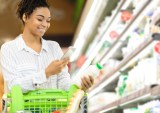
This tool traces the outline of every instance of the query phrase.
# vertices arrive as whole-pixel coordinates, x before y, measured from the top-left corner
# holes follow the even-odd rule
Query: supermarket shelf
[[[124,37],[127,38],[127,34],[126,36],[127,33],[130,29],[138,17],[138,16],[144,12],[148,5],[149,4],[151,3],[151,0],[148,0],[143,6],[142,8],[134,17],[128,24],[129,25],[126,25],[123,31],[117,39],[104,55],[101,57],[100,61],[102,64],[106,61],[115,53],[116,53],[117,49],[119,49],[121,47],[122,43]]]
[[[129,68],[133,66],[133,64],[137,63],[139,59],[141,59],[147,55],[145,55],[141,56],[141,57],[137,55],[136,57],[135,57],[126,64],[121,70],[121,71],[125,71],[128,67]],[[154,41],[155,40],[156,42],[156,40],[160,40],[160,35],[158,33],[154,33],[152,37]],[[149,52],[152,47],[153,49],[153,45],[149,45],[147,48],[146,47],[144,51],[148,51]]]
[[[90,91],[89,89],[89,98],[96,94],[98,92],[103,88],[107,86],[109,84],[119,76],[119,71],[131,60],[143,50],[149,45],[154,41],[152,40],[158,39],[160,38],[160,34],[152,34],[154,35],[150,37],[152,38],[149,38],[143,42],[140,46],[138,46],[136,50],[129,55],[124,59],[123,59],[119,65],[113,70],[105,76],[104,76],[102,80],[100,80],[97,84],[96,83]]]
[[[91,113],[106,112],[116,109],[117,109],[123,108],[127,106],[131,106],[133,105],[134,107],[134,103],[139,102],[139,103],[141,102],[145,102],[150,100],[154,98],[159,98],[160,96],[160,87],[159,85],[157,86],[146,86],[146,87],[134,92],[130,94],[115,101],[114,101],[107,105],[97,109],[93,111],[91,111]]]
[[[84,70],[85,69],[89,66],[92,61],[97,54],[101,47],[103,43],[106,39],[104,38],[106,38],[105,35],[108,31],[108,28],[106,28],[107,31],[103,34],[101,35],[103,36],[101,40],[100,41],[93,50],[95,51],[91,53],[90,56],[85,62],[82,66],[81,68],[76,75],[77,75],[81,74]],[[110,51],[114,52],[113,51],[115,50],[113,50],[115,46],[120,45],[118,44],[117,44],[121,38],[119,38],[123,36],[123,35],[129,28],[134,22],[136,19],[146,7],[151,1],[149,0],[143,5],[142,9],[141,9],[134,17],[130,22],[125,28],[118,39],[117,39],[115,43],[113,43],[113,44],[106,53],[103,57],[102,60],[104,57],[108,57],[109,55],[107,56],[105,56],[109,53],[110,54],[111,52]],[[118,7],[117,11],[113,17],[114,17],[115,20],[116,16],[120,10],[123,6],[125,2],[125,1],[121,3],[119,9]],[[113,21],[112,20],[110,25],[112,25]],[[110,27],[109,25],[108,27]]]
[[[131,68],[133,65],[133,64],[137,63],[139,59],[143,59],[141,58],[147,56],[145,55],[141,56],[141,57],[137,55],[136,57],[135,57],[127,63],[126,64],[122,69],[121,67],[121,70],[122,72],[126,70],[127,68]],[[155,33],[154,33],[152,37],[153,37],[153,40],[157,41],[155,40],[160,40],[160,38],[159,34]],[[150,52],[150,49],[153,48],[153,45],[149,45],[147,48],[146,47],[144,51],[146,51]],[[148,54],[149,54],[149,53],[148,52]]]
[[[89,43],[93,40],[94,36],[98,32],[97,29],[102,21],[103,19],[104,21],[104,16],[109,15],[110,15],[111,11],[115,8],[117,3],[122,1],[116,0],[113,1],[109,0],[94,0],[94,3],[93,1],[92,6],[90,3],[92,0],[88,0],[86,3],[88,4],[88,1],[90,5],[91,5],[90,8],[89,9],[86,5],[85,8],[89,11],[83,10],[88,13],[87,16],[83,14],[82,15],[82,19],[81,17],[80,24],[82,25],[78,25],[78,27],[74,36],[73,46],[77,48],[73,56],[72,57],[73,60],[76,60],[80,54],[81,55],[84,51],[85,53],[85,49],[88,48]],[[79,43],[79,42],[81,42],[80,46]],[[83,23],[81,22],[82,20],[83,22]],[[123,1],[125,0],[121,0]]]
[[[104,40],[106,39],[104,38],[103,37],[105,33],[112,24],[120,11],[122,7],[126,1],[127,0],[121,0],[123,1],[119,1],[121,2],[119,6],[117,7],[116,11],[111,17],[108,25],[106,25],[104,29],[106,29],[100,34],[100,38],[101,36],[102,38],[100,41],[100,43],[99,41],[93,49],[95,51],[91,53],[90,56],[85,62],[82,66],[81,68],[76,75],[79,75],[82,71],[83,73],[84,69],[87,69],[85,68],[89,66],[91,62],[97,54],[100,49],[102,45]]]
[[[126,64],[124,67],[123,65],[123,69],[122,67],[120,71],[122,72],[125,72],[133,68],[140,60],[144,58],[152,56],[151,55],[151,50],[153,49],[153,45],[156,43],[153,43],[151,44],[147,47],[139,54],[136,56],[131,60],[127,63]]]
[[[101,33],[100,37],[103,37],[105,33],[112,24],[120,11],[121,11],[121,9],[126,2],[128,0],[121,0],[123,1],[119,1],[121,2],[119,6],[117,7],[116,11],[111,17],[108,25],[106,25],[104,29],[106,29]]]
[[[103,88],[110,84],[111,82],[118,78],[119,75],[118,74],[117,75],[118,71],[122,71],[123,68],[124,70],[124,66],[126,69],[126,64],[132,60],[134,58],[143,50],[154,40],[158,40],[159,39],[159,35],[155,36],[153,36],[151,40],[151,38],[146,40],[145,42],[140,45],[137,49],[125,58],[122,61],[116,68],[109,73],[101,80],[96,84],[95,85],[89,92],[89,97],[91,97],[101,90]],[[116,51],[114,45],[110,48],[112,49],[109,49],[112,53],[114,48],[115,51],[114,52]],[[120,40],[119,38],[115,44],[115,46],[120,45],[122,44],[118,43],[119,39]],[[145,5],[147,6],[147,4],[151,3],[150,2],[149,0]],[[110,56],[107,54],[108,55],[104,57],[106,57]],[[144,9],[145,6],[142,8]],[[120,38],[122,38],[121,36]],[[142,10],[141,11],[142,13]]]

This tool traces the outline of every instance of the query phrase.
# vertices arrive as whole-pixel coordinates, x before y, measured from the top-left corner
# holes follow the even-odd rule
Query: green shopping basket
[[[15,113],[22,110],[29,111],[32,113],[65,113],[67,109],[69,102],[73,95],[78,89],[79,88],[75,85],[72,85],[69,90],[70,91],[65,91],[56,89],[46,90],[39,90],[31,91],[25,94],[23,94],[21,89],[20,86],[13,86],[11,90],[11,93],[6,96],[11,99],[10,106],[10,113]]]

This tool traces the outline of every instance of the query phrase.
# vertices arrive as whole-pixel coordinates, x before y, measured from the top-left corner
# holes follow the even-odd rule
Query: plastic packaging
[[[70,46],[66,52],[64,54],[61,59],[63,59],[69,57],[70,58],[75,51],[77,49],[75,48],[71,46]]]
[[[96,65],[91,65],[87,67],[89,68],[86,68],[80,75],[76,75],[79,77],[76,77],[76,80],[75,78],[73,83],[76,84],[79,88],[83,87],[81,85],[81,79],[84,75],[86,77],[93,76],[93,78],[96,78],[99,74],[99,73],[102,68],[102,66],[101,65],[97,63]]]

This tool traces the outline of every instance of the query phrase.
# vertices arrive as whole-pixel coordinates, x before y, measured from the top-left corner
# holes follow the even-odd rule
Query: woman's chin
[[[37,36],[40,37],[44,36],[45,33],[38,33]]]

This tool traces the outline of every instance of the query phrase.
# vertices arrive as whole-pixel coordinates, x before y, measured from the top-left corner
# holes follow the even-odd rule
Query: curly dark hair
[[[18,5],[18,8],[16,13],[18,16],[18,18],[22,20],[23,24],[24,24],[23,18],[23,14],[26,14],[24,15],[28,18],[33,12],[36,8],[43,7],[47,7],[49,10],[49,6],[46,0],[21,0]]]

